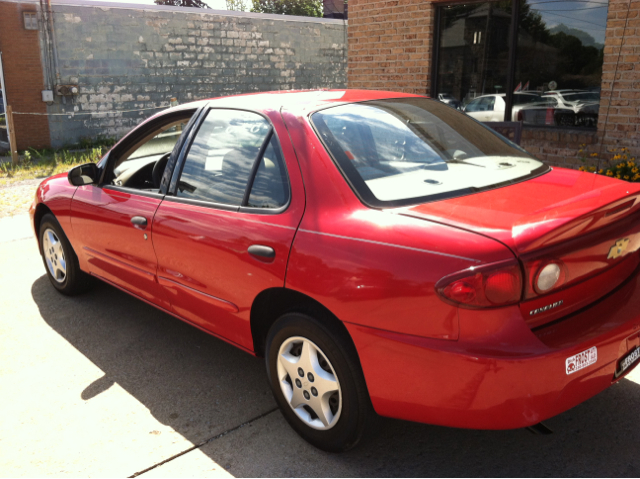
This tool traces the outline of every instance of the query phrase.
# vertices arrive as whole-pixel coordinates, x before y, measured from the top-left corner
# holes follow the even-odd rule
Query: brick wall
[[[420,94],[429,93],[430,63],[432,52],[434,7],[432,3],[428,3],[421,0],[349,0],[349,18],[348,41],[349,45],[348,68],[348,84],[350,88],[378,89]]]
[[[257,91],[318,88],[344,88],[346,84],[346,27],[342,20],[233,12],[218,12],[201,9],[136,5],[119,7],[71,6],[59,1],[53,4],[62,83],[79,84],[79,95],[65,104],[58,102],[49,108],[49,113],[69,113],[51,117],[52,144],[58,146],[98,135],[121,136],[145,118],[167,106],[171,97],[176,97],[180,103],[206,98]]]
[[[622,147],[629,149],[628,156],[640,160],[640,1],[632,0],[610,0],[605,41],[600,110],[597,132],[584,132],[568,130],[538,129],[530,129],[523,132],[522,146],[537,157],[551,165],[575,168],[582,166],[608,166],[606,161],[598,162],[597,158],[608,160]],[[599,157],[592,159],[590,153],[597,153]]]
[[[598,128],[603,142],[603,150],[622,147],[628,148],[632,156],[640,159],[640,0],[610,0],[609,4],[604,56],[600,112]]]
[[[522,130],[521,146],[538,159],[550,165],[571,168],[578,168],[582,166],[597,166],[597,161],[590,157],[590,153],[599,151],[599,138],[597,132],[593,131],[558,129],[554,128],[531,128]]]
[[[36,12],[36,4],[19,4],[0,1],[0,50],[2,54],[7,101],[14,111],[25,111],[41,113],[46,113],[46,106],[41,100],[41,92],[44,88],[44,81],[42,71],[38,30],[28,30],[24,28],[23,12]],[[42,148],[50,145],[49,125],[46,116],[36,116],[14,115],[17,149],[23,150],[29,147]]]

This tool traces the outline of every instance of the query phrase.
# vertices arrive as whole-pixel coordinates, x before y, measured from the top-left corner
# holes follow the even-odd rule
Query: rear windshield
[[[519,182],[550,170],[547,166],[533,158],[517,146],[476,121],[438,101],[422,98],[405,98],[346,104],[321,110],[311,115],[311,120],[325,146],[352,187],[365,203],[374,207],[396,207],[464,195]]]

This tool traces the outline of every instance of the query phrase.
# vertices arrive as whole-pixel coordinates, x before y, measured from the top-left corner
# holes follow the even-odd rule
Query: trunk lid
[[[400,214],[455,226],[491,237],[510,247],[518,256],[589,233],[637,212],[639,208],[640,185],[621,181],[599,175],[564,169],[554,169],[548,173],[524,182],[475,194],[398,209]]]
[[[455,226],[493,238],[508,246],[518,257],[523,267],[524,289],[520,305],[523,316],[531,328],[536,328],[565,316],[593,302],[612,291],[634,272],[640,262],[637,252],[640,247],[640,185],[621,181],[598,175],[563,169],[555,169],[546,174],[518,184],[453,199],[418,205],[398,210],[400,214]],[[542,268],[550,262],[558,262],[563,270],[561,284],[543,293],[536,288],[536,279]]]

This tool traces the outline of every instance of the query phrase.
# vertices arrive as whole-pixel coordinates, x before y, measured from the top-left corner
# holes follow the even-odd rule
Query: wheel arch
[[[50,208],[43,203],[38,203],[36,207],[34,216],[33,220],[34,222],[33,226],[36,234],[36,238],[38,243],[39,249],[41,252],[40,235],[40,224],[43,218],[46,214],[50,214],[56,217],[53,213]]]
[[[292,312],[306,313],[344,335],[349,341],[353,347],[354,352],[358,353],[346,326],[327,308],[316,300],[300,292],[286,288],[271,288],[261,292],[254,300],[251,308],[250,319],[251,330],[255,355],[263,357],[265,353],[265,344],[269,330],[278,318],[287,313]]]

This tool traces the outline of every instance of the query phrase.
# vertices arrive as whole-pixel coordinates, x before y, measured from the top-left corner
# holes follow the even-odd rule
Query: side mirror
[[[88,163],[72,168],[68,174],[68,180],[71,185],[78,186],[93,184],[97,183],[99,179],[99,169],[95,163]]]

